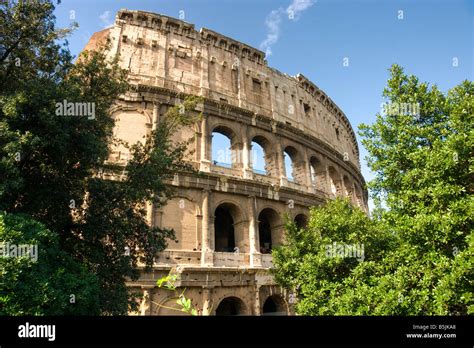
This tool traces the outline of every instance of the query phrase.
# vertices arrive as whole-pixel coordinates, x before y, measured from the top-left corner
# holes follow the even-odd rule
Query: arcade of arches
[[[342,169],[340,165],[334,163],[328,158],[314,150],[303,147],[286,139],[274,138],[274,134],[266,135],[262,132],[254,131],[249,133],[233,130],[231,126],[224,125],[221,122],[209,127],[213,122],[204,118],[201,125],[200,142],[196,149],[196,159],[200,164],[200,171],[230,175],[247,179],[259,180],[304,191],[315,192],[320,192],[329,197],[346,197],[354,204],[366,211],[365,204],[363,197],[363,192],[357,179],[349,172]]]

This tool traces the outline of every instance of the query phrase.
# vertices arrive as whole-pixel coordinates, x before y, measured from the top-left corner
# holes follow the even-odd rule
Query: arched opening
[[[306,184],[306,171],[304,163],[302,160],[301,156],[295,148],[291,146],[287,146],[284,151],[284,157],[285,169],[286,177],[288,181],[297,183],[298,184]]]
[[[294,172],[294,168],[293,161],[290,154],[285,150],[284,155],[285,173],[288,180],[293,182],[294,180],[294,175],[293,177]]]
[[[316,171],[313,165],[311,163],[310,168],[310,170],[311,182],[313,186],[316,186],[317,180]]]
[[[270,208],[266,208],[261,211],[258,218],[258,223],[260,251],[263,254],[270,254],[273,247],[277,246],[281,244],[282,236],[282,229],[281,220],[279,214],[274,210]]]
[[[341,196],[342,194],[341,181],[339,173],[335,170],[335,168],[331,166],[331,167],[327,168],[329,169],[330,183],[330,193],[331,193],[335,196]]]
[[[251,150],[250,159],[251,165],[253,172],[258,173],[256,174],[266,175],[265,156],[265,152],[262,146],[258,143],[254,141],[252,141],[251,146]]]
[[[311,182],[313,186],[314,187],[318,189],[323,190],[325,186],[325,169],[322,164],[321,162],[318,158],[313,156],[310,160],[310,168]]]
[[[355,197],[355,201],[357,206],[363,208],[362,190],[361,190],[359,185],[357,184],[356,183]]]
[[[295,223],[299,229],[303,229],[307,227],[308,222],[308,218],[306,215],[302,214],[297,214],[294,220]]]
[[[213,129],[212,133],[212,139],[211,143],[212,151],[211,150],[212,158],[212,164],[216,166],[224,167],[229,168],[240,168],[242,165],[242,158],[241,153],[235,132],[231,129],[225,126],[218,126]]]
[[[272,243],[271,232],[271,228],[269,220],[264,216],[259,218],[259,232],[260,248],[260,252],[264,254],[266,254],[271,253]]]
[[[251,142],[251,155],[250,155],[253,172],[262,175],[272,176],[276,176],[275,171],[277,167],[274,157],[272,154],[272,145],[264,136],[258,135],[254,136]]]
[[[242,315],[246,314],[246,308],[244,302],[240,299],[236,297],[229,297],[225,298],[221,301],[216,309],[216,316],[225,316]]]
[[[268,297],[264,303],[262,310],[262,315],[266,316],[269,315],[287,315],[287,311],[286,308],[285,303],[282,297],[277,295],[273,295]]]
[[[225,205],[221,205],[216,209],[215,214],[215,221],[214,225],[215,231],[215,251],[222,252],[233,252],[235,247],[235,241],[234,220],[230,211],[229,207]]]
[[[212,132],[212,163],[219,166],[231,168],[232,167],[231,144],[231,140],[226,136],[222,134],[217,132]]]
[[[240,207],[236,203],[228,202],[223,202],[225,203],[218,204],[214,212],[214,238],[211,243],[215,251],[220,252],[237,252],[237,248],[239,253],[247,253],[249,250],[248,220],[246,220],[246,215]]]
[[[353,192],[353,186],[347,175],[344,175],[343,180],[344,185],[345,195],[349,200],[349,201],[353,202],[354,201]]]

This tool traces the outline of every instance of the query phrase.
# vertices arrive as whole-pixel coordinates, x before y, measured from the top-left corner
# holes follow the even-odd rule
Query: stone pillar
[[[150,226],[153,227],[155,226],[154,211],[154,204],[151,202],[147,201],[146,203],[147,221]]]
[[[152,131],[155,131],[160,121],[160,115],[159,111],[160,105],[159,103],[154,103],[153,106],[153,112],[152,127]]]
[[[209,88],[209,50],[208,46],[204,45],[201,45],[201,57],[199,58],[201,62],[201,71],[200,82],[201,96],[207,97],[209,93],[208,94]]]
[[[250,254],[250,267],[262,267],[261,256],[259,246],[259,238],[257,222],[256,201],[256,197],[252,195],[248,197],[249,226],[249,232]]]
[[[356,205],[357,205],[356,187],[355,182],[354,181],[352,184],[352,189],[351,187],[352,191],[351,200],[355,206]]]
[[[329,172],[329,168],[327,164],[325,168],[326,172],[326,192],[330,198],[333,194],[332,192],[332,188],[331,181],[332,179]]]
[[[168,76],[168,54],[169,56],[168,49],[168,35],[167,34],[163,35],[159,35],[159,44],[157,62],[156,76],[161,78],[157,78],[158,86],[163,88],[165,85],[165,81]],[[167,18],[163,17],[162,27],[163,31],[165,29],[166,25]]]
[[[276,144],[276,151],[278,167],[278,176],[280,180],[280,185],[282,186],[286,186],[287,184],[287,180],[285,168],[284,157],[284,152],[282,149],[280,144]]]
[[[209,158],[209,150],[208,152],[209,144],[209,140],[211,136],[208,132],[207,118],[208,117],[204,116],[203,117],[201,125],[201,152],[200,171],[205,172],[210,172],[211,164],[211,162]]]
[[[213,255],[211,247],[211,234],[212,232],[210,226],[210,190],[203,190],[202,192],[203,196],[202,201],[202,216],[203,214],[202,223],[202,231],[201,254],[201,266],[213,266]]]
[[[155,226],[163,228],[163,212],[162,210],[158,210],[157,212],[156,210],[156,215],[154,219]]]
[[[153,105],[152,126],[152,131],[156,130],[160,121],[160,117],[159,110],[160,104],[158,103],[154,103]],[[147,218],[147,220],[150,226],[153,227],[155,223],[154,218],[154,211],[155,207],[154,203],[150,202],[146,202]]]
[[[309,191],[311,192],[315,191],[313,190],[313,186],[312,179],[311,170],[310,166],[311,166],[308,155],[307,151],[305,148],[304,157],[304,166],[306,174],[306,183],[305,183],[308,188]]]
[[[253,177],[253,173],[252,169],[250,165],[250,156],[251,156],[248,137],[247,130],[248,132],[248,128],[245,124],[242,134],[242,145],[243,143],[242,150],[243,172],[243,178],[246,179],[252,179]]]
[[[212,288],[203,288],[202,292],[203,298],[203,303],[202,314],[203,316],[207,316],[211,315],[212,307],[212,299],[211,301]]]
[[[260,316],[261,314],[260,294],[260,286],[257,285],[255,288],[256,288],[255,297],[254,307],[254,311],[253,315]]]
[[[341,193],[340,194],[342,198],[348,197],[347,193],[347,189],[345,185],[343,173],[342,175],[341,173],[340,178],[340,189]],[[336,183],[336,187],[338,186]]]
[[[279,121],[279,118],[276,111],[278,110],[278,104],[275,92],[275,85],[273,81],[273,79],[270,79],[269,85],[270,91],[269,90],[270,98],[270,103],[272,115],[272,118],[278,121]]]

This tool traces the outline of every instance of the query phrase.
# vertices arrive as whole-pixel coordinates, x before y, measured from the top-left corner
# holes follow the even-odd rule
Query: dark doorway
[[[222,300],[216,310],[216,316],[225,316],[240,315],[245,314],[245,307],[242,301],[239,299],[235,297],[230,297]]]
[[[299,214],[294,218],[295,223],[299,229],[303,229],[307,227],[308,222],[308,218],[303,214]]]
[[[277,312],[277,306],[276,304],[270,296],[265,302],[263,308],[263,313],[276,312]]]
[[[233,252],[235,247],[234,224],[233,218],[228,209],[220,207],[218,207],[215,212],[215,251],[222,252]]]
[[[259,217],[259,234],[260,248],[260,252],[264,254],[268,254],[271,253],[272,244],[271,233],[271,227],[270,222],[266,214],[261,213]]]
[[[273,295],[269,297],[268,297],[263,306],[262,313],[262,315],[287,315],[287,312],[285,308],[285,304],[283,299],[278,295]]]

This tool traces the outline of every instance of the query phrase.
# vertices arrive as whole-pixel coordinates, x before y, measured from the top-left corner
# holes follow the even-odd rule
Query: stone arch
[[[285,165],[285,171],[286,177],[289,181],[293,181],[299,184],[305,184],[306,175],[304,163],[302,157],[301,152],[297,150],[294,146],[290,145],[286,145],[284,149],[283,153]],[[292,174],[288,173],[289,168],[286,164],[285,156],[289,157],[291,162],[291,166]]]
[[[199,205],[189,198],[182,196],[177,196],[169,200],[165,206],[160,211],[161,215],[167,217],[163,220],[161,228],[171,228],[174,230],[177,241],[170,241],[168,247],[171,250],[193,250],[197,249],[198,237],[197,215],[199,214]]]
[[[339,172],[332,166],[328,167],[330,186],[329,190],[330,189],[329,193],[337,197],[343,196],[342,195],[342,185],[341,178]]]
[[[267,297],[262,306],[261,311],[262,316],[275,315],[286,315],[288,314],[288,310],[287,305],[284,299],[281,295],[274,294]]]
[[[217,124],[212,127],[210,132],[211,136],[210,148],[211,159],[214,165],[235,167],[238,162],[235,157],[235,151],[238,144],[236,132],[230,127],[226,125],[221,124]],[[216,149],[216,144],[215,140],[218,134],[228,139],[228,148],[222,149]]]
[[[295,224],[301,229],[306,227],[308,223],[309,219],[307,215],[300,213],[301,214],[297,214],[294,219]]]
[[[258,215],[258,222],[259,244],[260,252],[264,254],[271,253],[273,247],[281,245],[283,240],[284,230],[282,218],[278,212],[272,208],[263,208]]]
[[[344,196],[348,198],[349,201],[354,202],[354,193],[353,186],[352,182],[347,175],[343,175],[344,192]]]
[[[266,175],[275,177],[277,176],[275,172],[277,167],[275,161],[272,149],[272,143],[265,136],[257,134],[251,140],[251,146],[253,146],[252,143],[257,143],[263,149],[264,153],[263,159],[264,163],[265,173]],[[251,161],[253,164],[254,157],[254,153],[252,150],[250,155]]]
[[[244,315],[248,314],[248,310],[243,300],[238,297],[234,296],[230,296],[222,299],[217,306],[215,312],[215,316],[225,316]]]
[[[247,221],[246,216],[240,205],[229,200],[225,200],[215,206],[214,213],[214,244],[214,250],[218,252],[234,252],[236,246],[239,248],[239,252],[248,252],[248,240],[247,231],[245,227]]]
[[[363,209],[364,209],[364,203],[363,198],[362,191],[359,185],[360,184],[355,183],[355,202],[357,206]]]
[[[326,179],[326,173],[325,168],[322,161],[317,157],[317,156],[313,155],[310,158],[310,168],[311,182],[314,188],[319,189],[317,190],[325,191],[326,187],[327,180]]]

